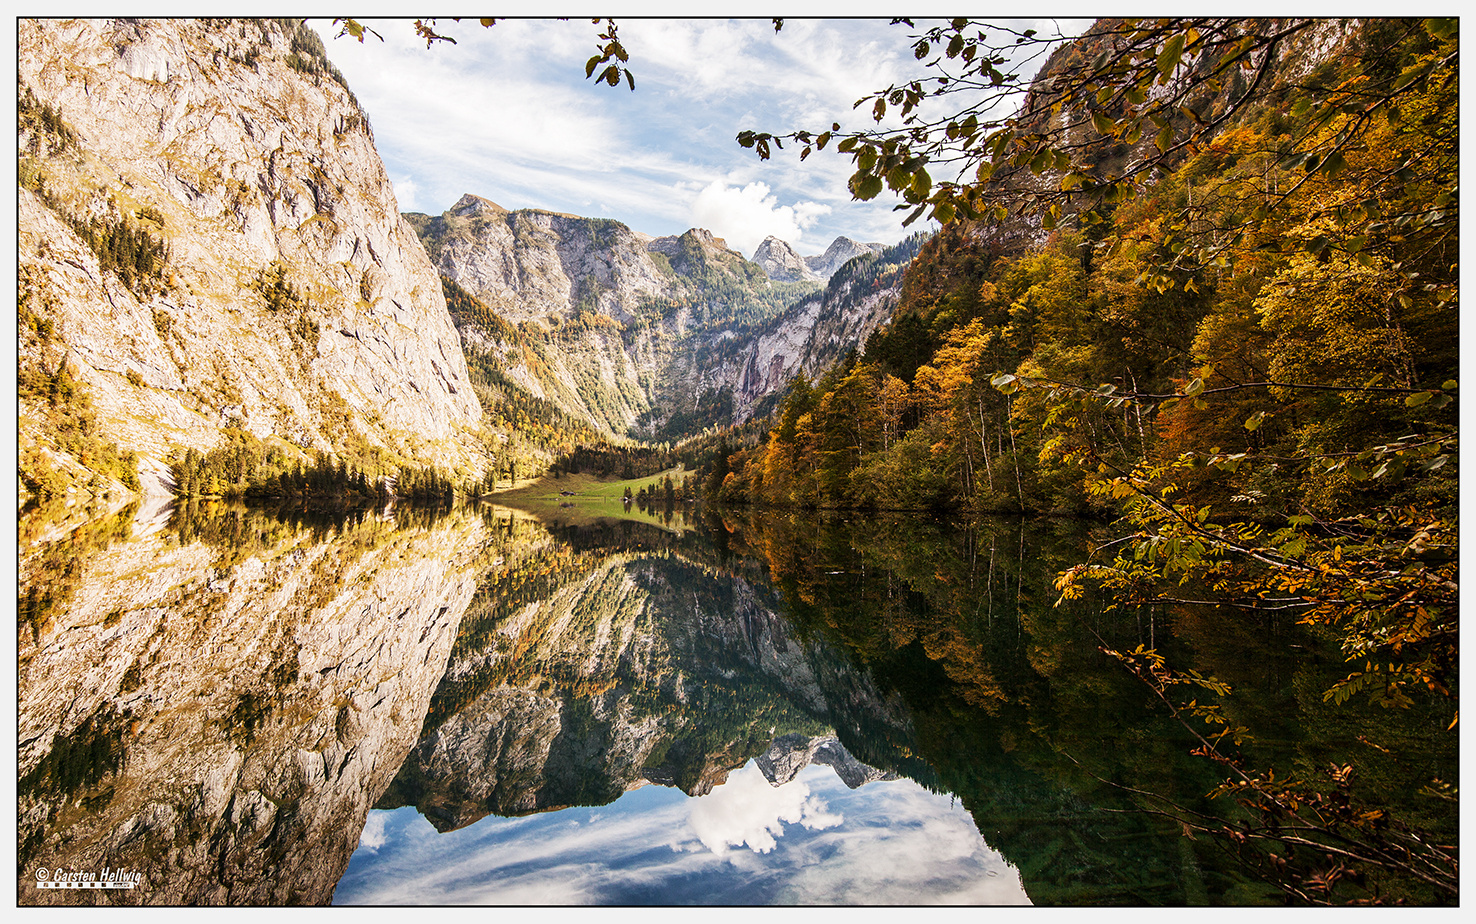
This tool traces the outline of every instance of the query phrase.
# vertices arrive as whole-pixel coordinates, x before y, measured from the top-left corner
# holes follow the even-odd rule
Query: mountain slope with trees
[[[813,382],[796,380],[764,445],[727,456],[721,499],[783,506],[1061,512],[1116,519],[1121,534],[1056,580],[1063,600],[1102,586],[1122,606],[1223,606],[1243,611],[1247,620],[1298,619],[1340,643],[1349,673],[1322,693],[1331,703],[1364,696],[1391,707],[1458,697],[1458,355],[1457,32],[1451,20],[1168,20],[1102,23],[1052,57],[1017,118],[989,126],[965,115],[939,129],[970,168],[957,184],[930,184],[924,163],[950,150],[920,142],[920,131],[851,133],[840,141],[858,165],[851,189],[865,199],[890,186],[916,211],[949,221],[908,269],[896,315],[857,355]],[[1241,766],[1211,723],[1201,752],[1225,766],[1234,795],[1266,824],[1254,836],[1286,846],[1278,823],[1306,823],[1312,854],[1339,863],[1339,837],[1367,837],[1342,862],[1387,865],[1453,887],[1455,862],[1443,849],[1375,830],[1384,815],[1376,805],[1329,815],[1315,782],[1290,782]],[[1218,684],[1146,651],[1105,650],[1135,672],[1184,721],[1214,723]],[[960,20],[918,38],[919,60],[932,52],[988,84],[995,69],[978,25]],[[876,94],[877,111],[916,99],[920,84]]]

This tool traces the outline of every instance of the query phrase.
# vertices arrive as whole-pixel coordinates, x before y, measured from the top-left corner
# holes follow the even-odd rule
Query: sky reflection
[[[334,904],[600,904],[604,905],[777,904],[1027,904],[1017,871],[984,843],[967,812],[948,796],[929,793],[911,780],[879,781],[849,791],[829,767],[811,765],[785,786],[772,787],[751,761],[706,797],[691,798],[676,789],[646,785],[601,808],[577,808],[514,819],[491,816],[458,831],[441,835],[412,808],[371,812],[353,858],[335,893]]]

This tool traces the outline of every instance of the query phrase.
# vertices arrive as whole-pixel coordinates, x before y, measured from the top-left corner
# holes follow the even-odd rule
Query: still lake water
[[[488,505],[437,513],[411,510],[340,517],[210,506],[102,517],[51,542],[23,520],[19,633],[19,899],[22,904],[918,904],[1155,905],[1275,903],[1280,894],[1212,838],[1187,838],[1177,821],[1144,809],[1231,810],[1206,796],[1224,778],[1133,676],[1099,648],[1148,645],[1235,688],[1225,713],[1253,733],[1245,754],[1259,764],[1312,774],[1332,758],[1353,761],[1363,791],[1390,794],[1405,816],[1455,838],[1456,806],[1419,795],[1432,779],[1456,780],[1456,746],[1440,708],[1395,715],[1322,703],[1341,664],[1298,626],[1206,610],[1119,611],[1091,598],[1055,605],[1053,577],[1088,554],[1091,527],[1074,521],[1005,519],[953,524],[913,518],[674,513],[567,525]],[[136,872],[134,889],[37,888],[38,870]]]

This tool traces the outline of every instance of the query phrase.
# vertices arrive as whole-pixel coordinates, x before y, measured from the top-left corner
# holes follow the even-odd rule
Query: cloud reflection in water
[[[463,829],[440,835],[411,808],[371,812],[365,834],[335,895],[334,904],[1028,904],[1017,872],[983,842],[967,812],[948,796],[931,793],[908,780],[876,782],[849,791],[828,767],[811,766],[786,785],[773,788],[751,762],[707,796],[692,798],[674,789],[648,785],[600,808],[577,808],[513,819],[490,816]]]
[[[809,786],[798,778],[779,786],[772,786],[756,768],[751,764],[730,775],[726,783],[707,795],[692,800],[688,824],[702,845],[714,853],[723,854],[729,846],[746,846],[758,853],[768,853],[776,847],[776,837],[782,835],[785,823],[799,823],[810,830],[821,830],[841,824],[843,816],[829,813],[825,801],[811,794]]]

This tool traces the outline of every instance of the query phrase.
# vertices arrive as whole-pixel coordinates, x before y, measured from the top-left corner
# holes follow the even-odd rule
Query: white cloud
[[[708,795],[694,800],[662,787],[644,787],[599,810],[581,809],[509,819],[490,817],[457,831],[439,834],[411,808],[369,813],[366,837],[339,886],[335,901],[350,904],[572,904],[664,901],[679,904],[717,897],[741,904],[756,900],[787,904],[1028,904],[1017,871],[983,841],[966,810],[946,796],[928,792],[912,781],[875,782],[851,792],[828,767],[811,766],[784,787],[771,787],[751,762]]]
[[[761,182],[752,182],[742,187],[730,187],[720,179],[703,188],[691,204],[690,215],[694,226],[707,228],[750,257],[764,238],[771,235],[797,246],[803,237],[804,230],[813,226],[820,217],[832,211],[830,206],[811,201],[803,201],[781,206],[768,185]]]
[[[771,785],[753,764],[730,775],[726,783],[709,794],[693,801],[688,822],[699,840],[713,853],[723,854],[729,846],[746,846],[756,853],[767,853],[774,849],[786,823],[799,823],[808,829],[821,830],[842,823],[842,817],[827,812],[825,802],[812,795],[809,786],[797,779],[778,787]]]
[[[776,34],[767,19],[628,18],[619,24],[637,89],[599,87],[584,77],[583,63],[595,47],[599,28],[584,20],[508,19],[487,30],[470,21],[440,23],[458,42],[426,48],[407,20],[365,20],[384,37],[362,43],[332,37],[338,29],[322,18],[311,21],[370,116],[379,150],[400,194],[402,209],[437,213],[470,191],[510,208],[541,208],[620,220],[639,231],[663,236],[705,226],[749,254],[769,233],[817,254],[838,234],[866,241],[895,242],[906,235],[891,192],[865,203],[852,202],[847,187],[852,161],[831,147],[800,162],[792,144],[765,161],[735,143],[737,131],[824,130],[834,119],[850,129],[870,126],[869,114],[851,109],[858,97],[920,75],[921,65],[911,56],[908,27],[889,25],[885,18],[820,19],[795,16]]]
[[[865,816],[853,818],[844,831],[830,831],[806,843],[806,858],[792,861],[792,874],[773,898],[780,903],[857,904],[893,904],[903,895],[909,903],[992,905],[1029,904],[1017,871],[983,841],[967,811],[909,781],[875,782],[838,798],[863,798],[866,806]]]
[[[673,88],[696,86],[707,92],[731,93],[752,86],[757,76],[751,66],[752,39],[758,32],[758,24],[752,22],[669,19],[661,20],[633,21],[621,36],[632,55],[645,71],[671,80]]]
[[[380,812],[370,812],[367,818],[359,839],[359,848],[375,854],[386,842],[386,828],[387,814]]]
[[[409,212],[420,211],[416,200],[418,189],[418,185],[413,178],[406,176],[391,177],[397,204],[401,212]]]
[[[426,49],[405,21],[371,21],[385,41],[334,39],[326,21],[315,20],[332,56],[370,115],[378,148],[408,210],[437,213],[469,191],[511,208],[534,207],[614,218],[649,234],[677,234],[695,225],[710,228],[749,253],[769,233],[795,244],[808,231],[818,253],[837,233],[868,240],[895,240],[903,236],[888,203],[851,203],[844,182],[850,171],[827,151],[799,164],[789,148],[764,162],[734,141],[739,129],[784,130],[803,127],[833,109],[844,110],[875,81],[893,76],[844,53],[898,32],[875,20],[817,24],[794,20],[776,37],[767,20],[631,20],[620,26],[637,80],[637,91],[594,86],[582,73],[596,30],[586,21],[561,22],[509,20],[487,30],[468,23],[442,23],[459,42]],[[692,218],[693,199],[716,180],[734,189],[707,194],[699,221]],[[829,36],[831,28],[845,33],[814,46],[815,61],[806,56],[813,33]]]

